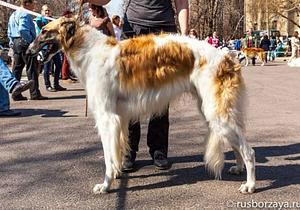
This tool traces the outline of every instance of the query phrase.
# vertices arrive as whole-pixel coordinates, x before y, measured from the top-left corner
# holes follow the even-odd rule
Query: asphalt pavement
[[[173,166],[168,170],[162,171],[156,170],[152,164],[146,143],[147,122],[143,122],[140,149],[137,158],[137,172],[125,174],[113,183],[110,193],[102,195],[93,195],[92,190],[94,185],[103,181],[105,167],[101,142],[94,127],[95,123],[90,112],[85,118],[85,92],[79,83],[63,85],[68,91],[50,93],[46,91],[41,80],[41,93],[51,99],[42,101],[33,101],[11,102],[11,108],[22,111],[22,117],[0,118],[0,210],[27,209],[148,209],[243,209],[268,209],[279,209],[280,205],[293,209],[300,208],[300,68],[291,68],[281,59],[262,66],[253,66],[243,67],[243,74],[246,82],[248,98],[246,139],[256,152],[257,191],[250,195],[239,194],[238,189],[246,179],[246,174],[239,176],[230,175],[226,172],[234,163],[233,153],[228,146],[225,151],[226,161],[221,180],[214,180],[205,169],[203,162],[204,139],[208,131],[206,123],[198,113],[195,100],[187,94],[171,103],[170,114],[169,158]],[[24,96],[29,96],[27,91]]]

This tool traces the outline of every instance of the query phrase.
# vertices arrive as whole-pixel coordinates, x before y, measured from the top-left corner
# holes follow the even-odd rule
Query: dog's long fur
[[[209,134],[205,151],[205,162],[208,168],[219,179],[224,164],[223,145],[227,140],[235,152],[237,159],[237,166],[231,167],[230,172],[237,174],[242,173],[245,162],[247,173],[247,182],[240,187],[241,193],[252,193],[255,189],[255,162],[254,152],[246,142],[244,134],[243,111],[243,105],[245,94],[245,89],[240,67],[225,53],[211,46],[205,42],[178,35],[150,35],[138,37],[119,42],[102,34],[89,26],[80,26],[75,19],[60,18],[46,25],[41,33],[30,47],[28,52],[35,55],[46,43],[51,45],[49,54],[55,54],[50,50],[58,47],[63,49],[67,56],[72,68],[85,87],[88,97],[89,107],[93,113],[102,142],[104,151],[106,169],[105,178],[103,184],[97,184],[94,188],[94,193],[102,193],[108,191],[113,180],[120,172],[122,165],[122,158],[127,151],[128,124],[130,120],[163,112],[171,100],[185,92],[190,92],[197,98],[199,106],[209,124]]]
[[[256,48],[252,47],[253,48],[243,48],[241,51],[244,56],[245,56],[246,62],[245,66],[248,66],[249,62],[249,59],[256,58],[257,58],[262,62],[261,66],[264,66],[265,62],[265,57],[266,55],[264,49],[260,48]]]

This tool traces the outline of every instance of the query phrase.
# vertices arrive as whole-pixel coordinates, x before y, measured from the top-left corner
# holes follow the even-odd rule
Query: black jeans
[[[59,86],[59,77],[61,72],[62,64],[61,57],[60,53],[55,54],[53,57],[49,62],[44,65],[44,79],[46,88],[51,87],[50,76],[49,76],[52,65],[52,60],[54,63],[55,68],[54,75],[54,88],[58,88]]]
[[[147,140],[147,144],[149,148],[149,152],[152,158],[155,151],[160,151],[167,156],[168,148],[169,121],[169,113],[168,108],[162,115],[158,116],[151,117],[148,126]],[[176,33],[176,26],[166,26],[150,27],[142,26],[130,23],[126,19],[126,15],[125,17],[123,31],[126,37],[129,38],[133,36],[152,33],[158,34],[163,31],[165,32]],[[138,151],[138,147],[140,140],[141,133],[140,128],[140,122],[130,122],[129,127],[129,142],[130,150],[136,152]]]
[[[29,45],[25,43],[19,38],[18,38],[14,40],[13,48],[14,54],[14,64],[12,70],[13,73],[18,81],[22,80],[21,79],[23,69],[26,64],[26,72],[28,80],[34,80],[34,84],[31,89],[30,87],[30,92],[31,98],[37,97],[41,95],[39,90],[38,73],[38,63],[36,57],[26,55],[26,51]]]

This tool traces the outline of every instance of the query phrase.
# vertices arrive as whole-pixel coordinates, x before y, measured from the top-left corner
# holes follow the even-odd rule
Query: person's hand
[[[98,28],[102,26],[103,25],[107,24],[108,20],[109,21],[108,17],[102,18],[91,17],[90,21],[90,25],[93,27]]]

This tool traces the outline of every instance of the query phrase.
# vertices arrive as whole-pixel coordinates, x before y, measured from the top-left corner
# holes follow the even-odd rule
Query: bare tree
[[[269,29],[273,27],[269,25],[272,21],[272,20],[276,20],[280,18],[284,18],[297,27],[300,28],[300,23],[295,21],[295,17],[300,15],[300,1],[298,0],[257,0],[255,1],[248,1],[247,5],[248,11],[248,15],[254,20],[259,20],[260,28],[264,28]],[[259,23],[254,23],[257,24]]]
[[[190,0],[190,23],[191,27],[196,29],[199,32],[200,38],[204,38],[208,35],[215,31],[226,40],[227,40],[237,34],[239,35],[243,33],[243,24],[241,24],[241,19],[244,14],[244,0]]]

